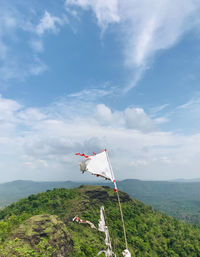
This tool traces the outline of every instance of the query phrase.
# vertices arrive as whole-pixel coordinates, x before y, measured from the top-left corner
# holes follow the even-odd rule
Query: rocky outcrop
[[[14,232],[13,237],[14,240],[18,240],[22,241],[26,244],[31,245],[29,246],[37,252],[41,252],[41,248],[46,248],[52,249],[52,257],[64,257],[71,256],[73,249],[73,242],[65,224],[56,216],[54,215],[42,214],[44,215],[37,215],[32,217],[21,224],[18,229]]]

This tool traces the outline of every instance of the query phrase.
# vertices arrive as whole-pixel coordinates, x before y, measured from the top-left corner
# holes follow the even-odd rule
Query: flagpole
[[[119,206],[121,217],[121,219],[123,227],[124,237],[126,249],[128,249],[128,246],[126,233],[125,224],[124,220],[123,213],[122,209],[119,195],[117,185],[115,178],[113,181],[115,189],[116,195],[117,193],[117,198]],[[108,155],[107,150],[105,150],[107,159],[109,164],[109,166],[113,176],[114,177],[113,169],[112,168]]]

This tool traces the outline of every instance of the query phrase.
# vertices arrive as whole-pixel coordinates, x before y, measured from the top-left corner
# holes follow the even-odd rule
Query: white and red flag
[[[78,217],[78,215],[76,215],[72,220],[72,221],[76,221],[76,222],[84,224],[88,224],[91,228],[96,229],[95,225],[91,222],[87,220],[83,220]]]
[[[107,152],[108,151],[104,150],[101,153],[97,154],[93,153],[93,155],[89,156],[88,156],[84,154],[77,153],[76,155],[79,155],[84,157],[87,158],[80,163],[79,163],[81,171],[84,172],[88,171],[90,173],[94,175],[102,177],[105,179],[110,180],[113,182],[115,182],[115,180],[112,168],[110,162],[108,158]]]

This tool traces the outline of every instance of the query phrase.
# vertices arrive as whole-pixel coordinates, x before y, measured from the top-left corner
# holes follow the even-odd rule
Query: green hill
[[[123,237],[119,210],[115,193],[109,187],[91,186],[84,186],[74,189],[56,189],[30,196],[17,202],[3,209],[0,213],[0,256],[20,256],[27,257],[34,256],[46,257],[50,256],[91,257],[97,256],[98,251],[104,249],[104,237],[103,233],[97,231],[84,224],[80,224],[72,222],[72,218],[78,214],[81,218],[89,220],[97,226],[99,217],[99,210],[101,205],[105,206],[107,220],[114,248],[117,256],[121,256],[121,253],[124,248]],[[185,224],[172,218],[158,212],[138,201],[130,198],[127,194],[120,192],[127,232],[129,246],[132,256],[143,257],[150,256],[154,257],[161,256],[171,256],[175,257],[182,256],[200,256],[200,230],[191,225]]]

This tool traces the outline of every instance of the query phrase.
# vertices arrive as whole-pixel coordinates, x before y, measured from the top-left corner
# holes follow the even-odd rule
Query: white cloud
[[[161,124],[169,122],[169,118],[167,117],[159,117],[155,119],[154,120],[156,124]]]
[[[17,111],[21,108],[21,105],[15,101],[10,99],[7,99],[3,98],[0,94],[0,111],[1,115],[6,115],[4,116],[8,118],[9,119],[8,115]]]
[[[88,177],[81,176],[77,164],[79,158],[73,154],[77,152],[84,152],[89,154],[93,152],[98,152],[105,148],[108,148],[111,159],[117,178],[166,179],[181,177],[198,177],[198,167],[200,164],[199,157],[200,151],[198,146],[200,141],[200,134],[182,135],[177,133],[163,132],[156,130],[154,122],[156,118],[152,119],[146,114],[142,108],[134,108],[130,107],[123,110],[111,110],[108,106],[101,104],[97,105],[93,102],[84,103],[85,108],[83,111],[80,100],[79,108],[77,108],[77,101],[69,100],[58,102],[46,108],[27,108],[23,106],[15,101],[1,97],[0,102],[1,115],[0,120],[0,166],[2,170],[6,170],[6,174],[2,174],[1,181],[16,179],[56,180],[69,179],[80,180]]]
[[[99,1],[79,0],[66,0],[66,5],[69,7],[73,6],[77,7],[78,6],[84,9],[91,9],[95,14],[99,26],[104,30],[110,24],[118,24],[118,37],[123,41],[125,62],[126,66],[131,69],[133,73],[132,80],[126,89],[129,90],[136,85],[138,81],[142,76],[145,70],[148,66],[148,63],[159,50],[170,48],[180,40],[184,33],[198,25],[199,23],[200,2],[196,0],[176,0],[172,2],[168,0],[158,1],[160,0],[142,0],[138,1],[122,0],[115,0],[111,1],[103,0]]]
[[[57,32],[58,30],[57,24],[58,25],[60,26],[64,24],[64,22],[61,18],[54,16],[53,16],[47,11],[45,11],[44,15],[41,19],[39,24],[37,25],[36,29],[36,33],[40,35],[43,35],[45,31],[50,31]]]
[[[108,107],[103,104],[98,104],[96,110],[96,117],[100,124],[104,125],[108,125],[114,127],[124,127],[128,129],[134,129],[145,132],[149,132],[154,130],[156,129],[155,122],[146,114],[142,108],[137,108],[129,107],[122,111],[117,111],[111,112],[111,111]]]
[[[91,8],[92,9],[93,9],[96,15],[97,21],[99,25],[102,29],[106,29],[107,25],[114,22],[117,23],[120,21],[120,18],[118,14],[118,1],[116,0],[108,0],[110,1],[102,0],[91,1],[89,0],[66,0],[66,6],[70,5],[74,5],[79,6],[86,10]]]
[[[103,104],[98,104],[96,110],[96,117],[98,121],[101,121],[99,122],[106,125],[111,124],[113,123],[114,119],[113,115],[111,111],[108,107]]]
[[[129,128],[133,128],[138,129],[144,131],[150,131],[155,129],[155,124],[154,126],[153,120],[150,119],[147,115],[142,108],[127,108],[125,111],[125,115],[126,123],[128,127]]]

